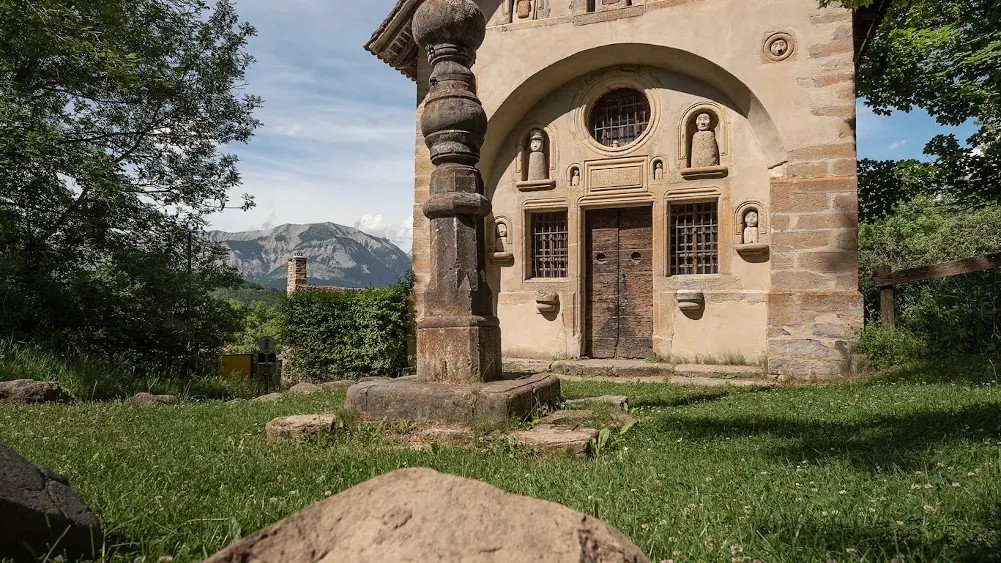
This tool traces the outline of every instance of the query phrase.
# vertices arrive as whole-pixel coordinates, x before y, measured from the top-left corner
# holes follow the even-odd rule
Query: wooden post
[[[882,325],[891,330],[895,329],[894,289],[892,285],[880,286],[880,316]],[[885,264],[878,267],[876,272],[878,277],[882,278],[888,276],[891,272],[890,266]]]

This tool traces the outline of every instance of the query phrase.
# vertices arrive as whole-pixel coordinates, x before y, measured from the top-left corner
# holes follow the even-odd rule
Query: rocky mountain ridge
[[[294,253],[301,253],[307,258],[308,281],[312,285],[348,287],[389,286],[411,268],[411,259],[406,253],[387,239],[373,236],[354,228],[332,223],[313,224],[288,224],[268,229],[240,232],[208,231],[208,239],[230,248],[229,264],[237,268],[246,280],[268,287],[285,289],[287,282],[287,261]]]

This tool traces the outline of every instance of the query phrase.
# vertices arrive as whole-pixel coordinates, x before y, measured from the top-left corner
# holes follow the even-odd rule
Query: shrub
[[[890,330],[877,321],[869,323],[862,332],[860,346],[862,351],[877,368],[883,368],[903,363],[908,360],[921,357],[926,355],[926,340],[905,328],[894,330]]]
[[[296,292],[283,304],[279,319],[279,339],[291,352],[286,368],[292,374],[320,380],[349,379],[372,375],[385,376],[399,376],[408,366],[408,339],[413,331],[413,322],[408,299],[413,287],[412,273],[387,288],[340,292],[310,291]]]
[[[871,317],[878,317],[879,293],[874,283],[876,267],[886,263],[894,270],[977,256],[1001,251],[1001,206],[993,205],[975,209],[961,208],[941,203],[929,197],[919,197],[898,206],[891,216],[860,225],[859,241],[860,285]],[[898,343],[896,347],[935,356],[1001,352],[1001,270],[992,270],[898,286],[895,291],[898,331],[894,338],[921,342],[921,346]],[[868,336],[875,354],[882,358],[895,357],[885,348],[889,337],[878,336],[882,329],[876,326]]]

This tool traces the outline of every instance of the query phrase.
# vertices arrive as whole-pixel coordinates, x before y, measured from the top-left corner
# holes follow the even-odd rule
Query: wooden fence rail
[[[883,265],[877,269],[876,285],[880,290],[880,308],[882,324],[891,329],[895,328],[894,286],[932,279],[956,276],[991,269],[1001,268],[1001,252],[988,255],[913,268],[892,272],[888,265]]]

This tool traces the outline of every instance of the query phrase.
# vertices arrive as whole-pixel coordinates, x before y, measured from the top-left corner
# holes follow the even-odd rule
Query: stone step
[[[505,371],[512,373],[543,373],[547,372],[580,377],[610,377],[639,382],[647,382],[677,376],[709,378],[734,379],[761,378],[763,375],[761,366],[745,365],[699,364],[677,364],[651,362],[640,360],[608,360],[590,359],[549,361],[533,359],[504,358]]]
[[[559,375],[560,380],[567,381],[596,381],[618,383],[633,383],[672,384],[696,387],[721,387],[730,386],[740,388],[770,388],[775,386],[776,382],[759,379],[731,379],[716,377],[692,376],[637,377],[595,376]]]
[[[750,378],[762,376],[763,369],[759,366],[747,365],[724,365],[702,364],[679,364],[674,367],[674,375],[716,377],[735,378]]]

